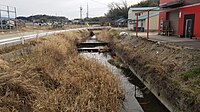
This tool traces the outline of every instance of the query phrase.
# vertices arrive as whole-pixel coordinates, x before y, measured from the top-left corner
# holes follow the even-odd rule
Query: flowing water
[[[101,53],[95,52],[97,53],[91,52],[83,52],[79,54],[81,55],[88,59],[95,59],[98,63],[103,65],[106,67],[119,79],[120,83],[121,86],[125,93],[125,100],[123,106],[122,112],[169,112],[161,102],[146,88],[145,87],[139,79],[128,69],[121,69],[109,63],[108,60],[112,59],[111,55],[109,52],[105,53]],[[93,39],[92,40],[88,40],[85,42],[94,43],[92,42],[96,43],[99,42]],[[104,46],[100,46],[101,48]],[[96,46],[95,48],[97,48]]]

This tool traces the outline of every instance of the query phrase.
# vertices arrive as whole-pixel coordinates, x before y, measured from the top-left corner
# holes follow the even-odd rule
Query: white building
[[[139,30],[143,29],[146,30],[147,28],[148,12],[146,11],[151,10],[150,13],[150,28],[149,26],[150,31],[158,31],[159,15],[160,8],[158,7],[138,7],[136,8],[130,8],[128,14],[128,29],[131,30],[136,30],[136,19],[137,21],[136,13],[141,12],[142,12],[138,18],[138,26]]]

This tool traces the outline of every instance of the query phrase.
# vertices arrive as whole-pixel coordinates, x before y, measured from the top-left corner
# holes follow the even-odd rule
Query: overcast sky
[[[45,14],[52,15],[65,16],[71,19],[80,17],[80,6],[84,7],[83,8],[83,17],[87,16],[86,15],[87,5],[88,2],[89,6],[89,16],[91,17],[102,16],[108,11],[108,7],[107,5],[112,2],[119,2],[122,0],[0,0],[0,4],[12,6],[16,7],[17,9],[18,16],[28,16],[38,14]],[[129,5],[138,3],[138,2],[142,0],[127,0],[127,1]],[[1,6],[0,8],[2,8]]]

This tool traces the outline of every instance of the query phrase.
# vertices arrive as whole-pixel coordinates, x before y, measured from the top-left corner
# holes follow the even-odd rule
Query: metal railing
[[[62,30],[56,31],[46,32],[34,34],[32,35],[20,36],[12,38],[4,39],[0,40],[0,48],[6,47],[18,44],[24,44],[26,41],[36,38],[47,36],[55,34],[57,34],[70,31],[74,31],[87,29],[89,30],[104,29],[108,29],[112,27],[86,27],[84,28],[80,28],[72,29]]]
[[[34,34],[32,35],[20,36],[12,38],[4,39],[0,40],[0,45],[1,49],[3,47],[7,47],[13,45],[20,44],[24,44],[25,42],[26,41],[36,38],[47,36],[55,34],[63,33],[64,32],[73,31],[87,29],[85,28],[78,28],[76,29],[61,30],[57,31],[46,32]]]

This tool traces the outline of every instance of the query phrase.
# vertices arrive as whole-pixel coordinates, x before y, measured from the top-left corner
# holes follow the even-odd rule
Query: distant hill
[[[68,18],[60,16],[56,16],[42,15],[35,15],[33,16],[26,17],[20,16],[22,17],[17,17],[17,19],[19,19],[27,21],[40,23],[51,22],[56,22],[54,21],[59,22],[67,22],[68,20]]]

